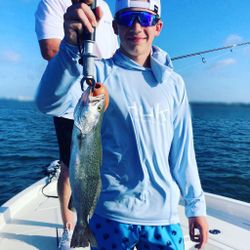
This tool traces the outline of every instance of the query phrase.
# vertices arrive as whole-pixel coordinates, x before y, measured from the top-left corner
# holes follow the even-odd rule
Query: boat
[[[0,207],[0,249],[7,250],[32,250],[36,249],[43,250],[56,250],[63,231],[58,198],[56,193],[57,179],[59,172],[58,163],[54,162],[50,168],[50,174],[27,188],[9,200]],[[209,228],[209,239],[205,250],[219,250],[223,249],[245,250],[250,249],[250,203],[245,202],[209,193],[205,193],[207,208]],[[194,243],[190,241],[188,234],[188,223],[184,213],[183,203],[181,201],[179,209],[181,224],[185,238],[185,249],[190,250],[194,249]],[[89,250],[89,248],[77,248],[84,250]]]

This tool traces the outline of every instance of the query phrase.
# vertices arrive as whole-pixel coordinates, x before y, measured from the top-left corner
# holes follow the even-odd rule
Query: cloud
[[[7,50],[0,53],[0,58],[5,61],[9,62],[13,62],[16,63],[20,61],[21,59],[21,55],[18,53],[12,50]]]
[[[218,61],[215,63],[211,65],[210,69],[215,70],[219,70],[235,64],[238,62],[234,59],[232,58],[228,58],[223,60]]]
[[[232,34],[230,35],[225,39],[224,46],[227,46],[239,44],[248,42],[250,41],[245,41],[242,37],[236,34]],[[242,48],[245,55],[248,56],[250,55],[250,45],[248,44],[247,44],[242,47],[240,48]],[[234,49],[233,47],[232,49]]]
[[[228,46],[236,44],[243,43],[244,40],[243,37],[240,36],[236,34],[231,34],[225,39],[224,46]]]

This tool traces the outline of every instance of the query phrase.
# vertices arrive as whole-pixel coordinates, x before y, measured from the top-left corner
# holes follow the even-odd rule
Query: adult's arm
[[[39,109],[45,113],[56,116],[62,116],[68,113],[73,113],[74,104],[72,100],[72,96],[78,100],[80,96],[77,96],[81,89],[77,89],[80,85],[77,81],[80,75],[81,67],[78,62],[79,58],[78,48],[75,46],[77,43],[77,34],[81,34],[83,30],[92,31],[92,26],[96,25],[98,21],[99,13],[101,16],[101,12],[98,12],[97,19],[91,9],[85,4],[76,3],[69,7],[64,17],[64,33],[65,35],[64,40],[61,44],[58,53],[49,62],[40,82],[36,97],[36,102]],[[69,91],[75,87],[74,91]]]
[[[41,53],[44,59],[49,60],[55,56],[59,49],[60,43],[64,36],[63,21],[63,16],[66,11],[68,7],[68,2],[59,0],[40,0],[35,13],[35,29],[40,48]]]
[[[45,39],[39,40],[40,51],[41,51],[42,56],[44,59],[49,61],[51,59],[56,55],[59,50],[60,45],[61,41],[61,39],[52,38],[50,39]]]

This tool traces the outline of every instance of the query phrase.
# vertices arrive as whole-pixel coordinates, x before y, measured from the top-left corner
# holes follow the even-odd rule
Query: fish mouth
[[[101,95],[95,96],[90,95],[89,97],[90,101],[102,101],[100,100],[104,99],[105,95],[103,94],[99,94]]]
[[[105,97],[105,95],[103,94],[101,94],[97,96],[89,96],[89,103],[95,104],[100,103],[104,103]]]

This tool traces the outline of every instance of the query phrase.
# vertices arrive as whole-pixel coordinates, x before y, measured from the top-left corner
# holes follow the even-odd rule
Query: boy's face
[[[139,18],[141,17],[136,17],[133,22],[132,21],[129,28],[127,25],[121,25],[116,19],[113,23],[114,30],[117,35],[119,35],[120,41],[120,48],[124,53],[133,58],[140,56],[147,56],[150,54],[153,41],[155,37],[159,36],[163,24],[161,20],[157,20],[156,24],[149,26],[141,25]],[[149,10],[136,8],[131,8],[122,12],[126,15],[127,12],[131,12],[136,13],[142,12],[151,14],[155,14]]]

